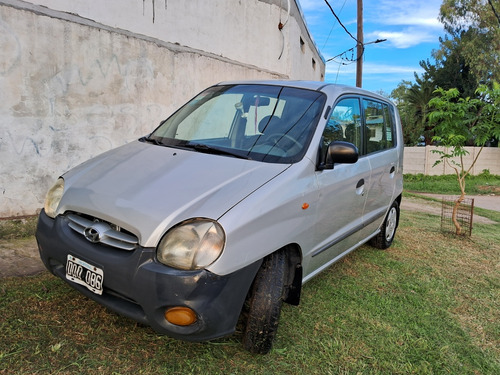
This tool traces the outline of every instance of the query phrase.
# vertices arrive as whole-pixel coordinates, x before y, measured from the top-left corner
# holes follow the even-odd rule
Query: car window
[[[227,97],[217,96],[206,102],[206,104],[195,109],[178,125],[175,139],[188,140],[210,138],[219,138],[228,137],[231,128],[232,120],[234,116],[234,110],[228,110],[225,102],[229,100],[236,104],[241,100],[242,94],[228,94]]]
[[[226,86],[215,86],[206,90],[189,102],[157,128],[148,139],[159,145],[188,148],[197,152],[218,152],[226,156],[230,155],[268,162],[287,163],[297,162],[305,154],[322,112],[326,96],[321,92],[290,87],[263,85],[228,85]]]
[[[365,124],[366,149],[368,153],[376,152],[394,147],[393,126],[392,117],[389,108],[387,104],[372,100],[364,99],[363,101]]]
[[[259,127],[260,122],[264,120],[269,116],[273,115],[281,118],[283,113],[285,102],[284,100],[278,100],[275,98],[265,97],[269,99],[269,104],[265,106],[260,106],[260,98],[256,98],[256,102],[252,103],[251,104],[247,112],[247,120],[245,132],[245,135],[249,136],[253,135],[260,134]]]
[[[358,98],[347,98],[339,101],[335,106],[331,113],[323,134],[323,146],[326,153],[326,147],[333,141],[346,141],[355,144],[361,151],[361,125],[360,104]]]

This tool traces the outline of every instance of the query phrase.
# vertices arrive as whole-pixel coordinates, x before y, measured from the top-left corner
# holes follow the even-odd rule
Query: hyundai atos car
[[[258,81],[220,83],[200,93],[163,122],[151,133],[81,164],[62,175],[48,193],[39,219],[36,236],[41,258],[48,269],[86,296],[118,313],[150,326],[159,333],[190,341],[210,340],[233,333],[240,316],[245,310],[243,346],[252,352],[268,353],[276,334],[282,302],[298,305],[303,284],[342,257],[367,242],[383,250],[391,245],[398,225],[402,188],[403,146],[400,120],[395,106],[383,97],[360,89],[320,82]]]

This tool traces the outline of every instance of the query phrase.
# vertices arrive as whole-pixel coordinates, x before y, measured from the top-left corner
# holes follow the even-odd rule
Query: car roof
[[[356,87],[340,84],[336,84],[320,81],[292,80],[244,80],[240,81],[229,81],[221,82],[217,85],[251,85],[251,84],[283,86],[319,91],[323,92],[330,96],[333,95],[337,96],[349,94],[355,94],[368,96],[389,102],[391,101],[389,99],[373,92]]]

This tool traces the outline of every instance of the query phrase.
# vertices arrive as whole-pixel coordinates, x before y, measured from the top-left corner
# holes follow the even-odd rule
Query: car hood
[[[156,246],[162,235],[172,226],[186,219],[197,217],[217,219],[243,199],[264,184],[288,168],[289,164],[273,164],[159,146],[136,141],[105,153],[80,165],[65,174],[65,191],[58,209],[59,213],[71,211],[87,214],[111,222],[137,235],[142,246],[149,247]]]

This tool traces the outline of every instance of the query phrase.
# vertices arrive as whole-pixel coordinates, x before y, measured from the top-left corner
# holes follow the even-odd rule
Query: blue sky
[[[438,21],[439,9],[441,4],[441,0],[364,0],[364,43],[386,38],[386,42],[366,45],[363,62],[363,88],[373,91],[383,91],[388,94],[403,80],[414,80],[414,72],[422,73],[419,62],[429,58],[432,62],[431,51],[439,47],[439,37],[445,35],[442,24]],[[299,0],[310,32],[320,51],[326,60],[354,47],[356,43],[337,22],[324,0]],[[331,6],[349,32],[355,37],[357,32],[356,17],[357,0],[328,0]],[[332,61],[326,64],[325,81],[355,86],[356,63],[342,65]]]

